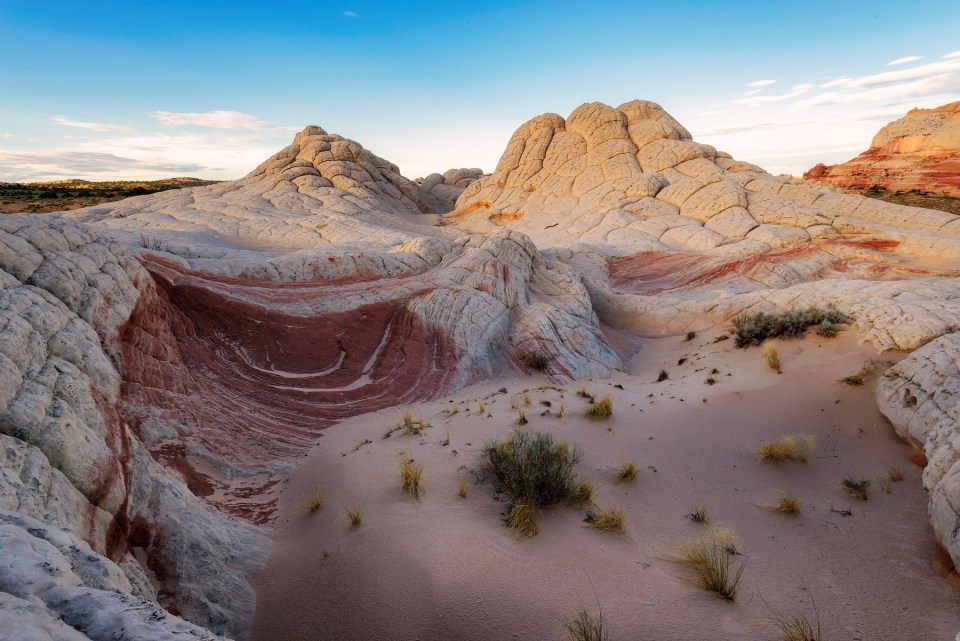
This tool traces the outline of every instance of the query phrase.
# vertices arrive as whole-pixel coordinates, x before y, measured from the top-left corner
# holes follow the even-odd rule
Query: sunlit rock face
[[[558,381],[605,376],[624,365],[605,334],[608,328],[644,336],[715,328],[739,313],[832,304],[856,318],[857,332],[881,349],[913,350],[957,330],[960,223],[952,214],[882,203],[766,172],[698,142],[657,104],[635,101],[613,108],[597,103],[582,106],[566,119],[551,113],[518,128],[493,174],[458,169],[413,182],[359,144],[308,126],[291,143],[242,180],[160,193],[55,215],[0,218],[0,440],[3,444],[0,509],[14,547],[0,548],[2,559],[27,545],[56,565],[65,563],[17,519],[37,519],[55,537],[71,537],[88,545],[116,580],[105,588],[72,570],[51,583],[25,570],[14,583],[36,582],[30,593],[8,585],[0,590],[0,616],[47,630],[62,617],[94,632],[119,605],[96,590],[116,590],[132,603],[160,603],[176,625],[199,624],[217,634],[246,635],[255,604],[250,582],[269,554],[269,527],[285,477],[328,425],[348,416],[435,397],[470,383],[523,372],[529,355],[544,354],[549,376]],[[881,383],[880,402],[902,434],[927,450],[931,517],[944,548],[960,559],[949,523],[960,495],[952,470],[958,423],[940,389],[949,389],[950,363],[937,361],[937,376],[920,377],[906,360]],[[939,412],[904,411],[904,398],[934,399]]]
[[[807,178],[828,184],[847,191],[860,192],[875,187],[891,191],[913,191],[960,198],[960,101],[931,109],[913,109],[903,117],[883,127],[873,138],[870,148],[859,156],[845,163],[829,166],[818,164],[803,175]]]

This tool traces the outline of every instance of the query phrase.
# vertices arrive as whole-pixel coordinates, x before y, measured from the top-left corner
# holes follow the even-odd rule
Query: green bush
[[[556,439],[550,433],[518,431],[503,440],[484,443],[483,457],[487,469],[496,479],[502,492],[514,503],[528,504],[540,508],[558,503],[571,497],[578,485],[578,480],[574,472],[574,467],[580,459],[579,451]]]
[[[835,336],[838,330],[836,325],[851,322],[851,318],[839,310],[832,308],[823,309],[812,307],[805,310],[793,310],[781,313],[763,313],[739,315],[732,320],[736,336],[736,347],[756,345],[771,337],[799,337],[804,335],[808,327],[815,325],[819,326],[817,332],[823,336]]]

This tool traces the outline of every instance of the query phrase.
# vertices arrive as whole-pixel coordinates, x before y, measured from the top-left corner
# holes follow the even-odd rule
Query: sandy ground
[[[681,337],[635,340],[620,336],[619,348],[632,351],[628,372],[605,381],[582,381],[554,390],[536,390],[550,382],[541,376],[479,384],[445,399],[409,408],[431,425],[422,436],[383,435],[401,420],[402,407],[356,417],[329,429],[292,478],[279,507],[272,558],[259,578],[254,640],[546,640],[567,638],[560,624],[582,606],[594,613],[601,607],[613,640],[752,640],[771,637],[768,608],[821,620],[824,640],[925,641],[953,639],[960,627],[960,594],[940,580],[932,568],[934,546],[919,469],[907,461],[908,450],[876,408],[872,379],[862,388],[837,383],[877,355],[850,330],[832,341],[814,336],[780,342],[782,375],[767,368],[759,349],[737,350],[731,340],[715,343],[716,329],[687,342]],[[624,511],[626,534],[599,532],[582,522],[589,506],[558,506],[542,512],[538,536],[517,542],[501,523],[507,504],[473,476],[484,441],[510,434],[516,414],[511,399],[523,406],[531,429],[549,431],[582,449],[580,469],[594,484],[594,504]],[[685,515],[703,504],[713,522],[736,529],[745,566],[738,599],[732,604],[678,579],[678,568],[664,559],[681,542],[705,530]],[[819,451],[812,461],[775,464],[758,461],[752,452],[764,440],[802,431],[815,435]],[[400,490],[398,465],[406,457],[424,463],[424,493],[418,502]],[[585,402],[573,392],[582,383],[592,394],[613,396],[615,414],[604,422],[584,417]],[[790,516],[762,508],[784,489],[801,499],[802,512]],[[839,481],[846,476],[873,480],[866,503],[845,495]],[[636,482],[616,484],[611,467],[633,459],[642,470]],[[878,485],[888,465],[899,465],[906,477],[885,494]],[[342,509],[355,503],[362,508],[362,524],[352,529]],[[321,489],[324,507],[309,515],[302,503]],[[455,495],[461,480],[470,486],[466,500]],[[669,372],[669,380],[655,383],[660,368]],[[486,398],[486,414],[476,411],[481,398]],[[830,511],[831,507],[854,512],[849,517]],[[567,416],[555,416],[562,403]]]

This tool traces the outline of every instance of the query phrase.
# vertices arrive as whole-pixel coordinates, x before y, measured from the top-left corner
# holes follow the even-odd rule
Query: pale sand
[[[777,610],[814,619],[814,598],[826,640],[949,641],[960,629],[960,595],[934,573],[934,540],[926,515],[927,497],[920,484],[920,469],[907,462],[908,447],[899,440],[873,400],[873,379],[859,389],[836,383],[838,378],[856,372],[865,359],[878,357],[869,346],[858,346],[854,330],[829,341],[815,336],[779,342],[783,374],[767,369],[759,349],[736,350],[731,340],[713,344],[718,328],[687,342],[681,337],[640,340],[628,373],[605,381],[584,381],[563,386],[565,393],[533,389],[550,383],[542,376],[479,384],[452,396],[461,412],[447,417],[448,398],[411,408],[432,425],[422,437],[383,434],[400,420],[402,407],[356,417],[329,429],[295,474],[281,501],[272,557],[257,583],[258,601],[253,640],[539,640],[567,638],[559,623],[583,605],[595,614],[599,602],[614,640],[752,640],[773,637],[760,595]],[[625,535],[595,531],[582,523],[587,507],[556,506],[541,514],[539,536],[516,542],[500,520],[507,504],[470,476],[485,440],[509,435],[516,412],[510,408],[511,396],[530,387],[526,429],[546,430],[582,448],[581,470],[594,483],[594,503],[623,510],[628,527]],[[677,579],[678,568],[664,559],[680,542],[705,530],[684,515],[702,503],[715,523],[735,527],[746,564],[738,599],[732,604]],[[811,462],[764,463],[751,453],[762,441],[800,431],[815,434],[819,452]],[[418,502],[400,491],[397,466],[404,456],[424,463],[424,493]],[[585,402],[573,392],[581,384],[598,397],[609,392],[614,398],[614,416],[605,422],[583,417]],[[802,500],[802,513],[786,516],[758,506],[774,499],[778,490],[790,490]],[[847,475],[873,480],[866,503],[841,492],[840,480]],[[635,484],[615,484],[611,467],[633,459],[642,470]],[[906,477],[886,495],[877,484],[887,465],[901,466]],[[363,524],[352,529],[341,509],[356,502],[363,510]],[[325,505],[315,514],[306,513],[301,504],[321,488]],[[477,413],[477,401],[502,387],[512,392],[485,401],[492,418]],[[460,480],[470,484],[465,501],[455,495]],[[541,399],[552,401],[552,415],[542,417]],[[720,369],[713,387],[704,383],[713,367]],[[668,381],[653,383],[661,367],[671,374]],[[829,505],[854,512],[846,517],[829,511]],[[560,402],[566,406],[566,418],[555,417]],[[440,445],[449,430],[450,446]]]

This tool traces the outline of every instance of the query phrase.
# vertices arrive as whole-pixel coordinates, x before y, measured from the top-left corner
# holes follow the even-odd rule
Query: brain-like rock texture
[[[541,115],[518,128],[493,174],[458,169],[413,182],[357,143],[310,126],[243,180],[150,195],[58,215],[0,218],[0,509],[9,512],[9,546],[0,548],[0,558],[43,559],[58,570],[43,575],[30,559],[0,595],[0,613],[53,638],[72,638],[60,618],[94,639],[119,616],[131,627],[156,624],[143,638],[174,638],[189,627],[174,614],[218,634],[245,635],[254,606],[250,580],[265,560],[277,498],[290,469],[334,420],[439,395],[471,382],[523,371],[528,354],[546,355],[549,375],[559,380],[605,376],[623,364],[605,335],[606,327],[647,336],[716,327],[739,313],[831,304],[854,316],[860,334],[881,349],[921,350],[886,376],[878,398],[903,436],[927,451],[932,522],[945,550],[960,560],[954,527],[960,490],[953,474],[960,428],[947,390],[956,385],[956,360],[944,360],[960,317],[960,219],[948,213],[893,205],[778,176],[699,143],[658,105],[637,100],[614,108],[593,102],[566,117]],[[51,535],[87,543],[115,579],[107,588],[69,567],[70,545],[48,549],[20,519],[39,520]]]
[[[830,166],[819,164],[805,173],[803,177],[832,185],[847,191],[858,192],[874,187],[892,191],[915,191],[960,198],[960,101],[931,109],[913,109],[903,117],[883,127],[873,138],[870,148],[858,157],[844,163]]]

